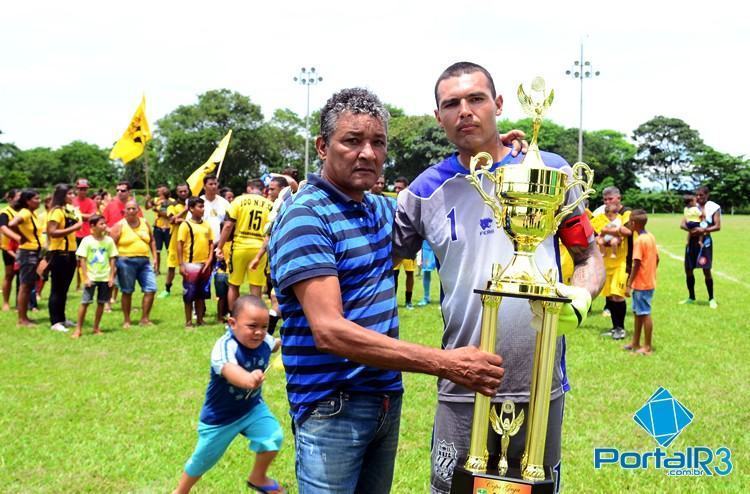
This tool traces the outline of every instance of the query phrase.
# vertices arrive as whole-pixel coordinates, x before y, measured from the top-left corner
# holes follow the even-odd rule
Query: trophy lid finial
[[[525,113],[532,118],[532,139],[527,153],[522,163],[527,166],[536,167],[545,167],[539,152],[538,143],[538,137],[544,114],[551,105],[554,98],[554,90],[550,90],[549,95],[546,94],[546,83],[542,77],[538,76],[532,80],[531,86],[531,90],[536,93],[541,93],[541,99],[535,99],[528,95],[525,91],[521,83],[518,88],[518,95],[519,101]]]

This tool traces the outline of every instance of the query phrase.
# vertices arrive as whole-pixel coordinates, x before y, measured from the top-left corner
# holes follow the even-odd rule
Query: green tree
[[[305,129],[304,118],[299,117],[296,113],[288,109],[277,109],[268,123],[261,128],[262,140],[266,143],[266,154],[272,164],[268,167],[270,171],[279,172],[288,166],[295,168],[301,173],[304,169],[304,148],[305,142],[304,135]],[[314,155],[314,149],[310,150]]]
[[[208,91],[200,95],[196,104],[180,106],[157,122],[153,144],[159,159],[157,165],[152,165],[172,185],[185,179],[210,156],[218,143],[231,128],[233,133],[221,172],[221,183],[242,191],[248,178],[257,177],[261,166],[271,168],[277,165],[273,160],[275,155],[266,143],[267,133],[262,129],[265,125],[260,107],[252,102],[249,97],[226,89]]]
[[[390,109],[392,114],[397,114],[390,120],[388,145],[389,157],[385,171],[387,180],[391,181],[399,176],[404,176],[412,180],[423,171],[430,166],[441,160],[452,152],[453,148],[447,139],[443,130],[432,115],[409,116]]]
[[[711,199],[720,204],[725,211],[731,211],[735,208],[750,204],[750,161],[743,157],[731,155],[719,152],[707,146],[695,161],[694,175],[695,185],[705,185],[709,187]]]
[[[64,167],[56,152],[47,147],[39,147],[21,151],[18,161],[18,169],[23,171],[29,177],[29,186],[37,188],[45,187],[59,183],[63,183],[68,181],[67,172]]]
[[[118,172],[113,162],[109,161],[107,151],[95,145],[79,141],[74,141],[59,148],[55,153],[60,161],[66,173],[66,181],[71,184],[78,178],[87,178],[93,187],[109,187],[117,180]]]
[[[680,119],[661,116],[656,116],[636,129],[632,135],[637,144],[637,150],[635,162],[636,171],[641,173],[650,180],[661,184],[666,191],[684,185],[684,178],[690,175],[695,157],[703,148],[703,143],[697,131]]]
[[[22,188],[30,186],[30,181],[29,176],[20,165],[20,156],[22,152],[18,147],[10,143],[0,143],[0,177],[1,191],[3,194],[8,190],[12,188]]]

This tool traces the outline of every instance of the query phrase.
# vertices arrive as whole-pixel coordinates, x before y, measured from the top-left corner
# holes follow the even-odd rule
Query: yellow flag
[[[203,178],[213,172],[223,162],[231,136],[232,131],[231,129],[221,141],[208,160],[191,174],[187,181],[193,196],[197,196],[203,188]]]
[[[128,127],[121,138],[117,142],[114,146],[109,156],[110,159],[120,159],[126,164],[143,154],[146,142],[151,139],[151,135],[145,112],[145,97],[144,95]]]

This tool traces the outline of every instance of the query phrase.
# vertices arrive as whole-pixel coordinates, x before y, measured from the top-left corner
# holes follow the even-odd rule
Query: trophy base
[[[482,295],[517,298],[546,301],[552,302],[569,303],[573,300],[572,299],[555,295],[540,295],[529,293],[522,293],[499,290],[485,290],[475,289],[474,293]]]
[[[454,470],[450,494],[555,494],[555,483],[551,468],[545,467],[545,479],[538,481],[528,481],[521,478],[520,468],[511,466],[505,476],[499,476],[497,470],[489,470],[485,472],[473,472],[462,467],[458,467]]]

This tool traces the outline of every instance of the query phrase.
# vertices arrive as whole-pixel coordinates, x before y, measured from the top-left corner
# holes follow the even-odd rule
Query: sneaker
[[[406,303],[405,308],[406,306],[406,309],[412,310],[414,309],[414,305],[411,303]]]
[[[718,307],[718,305],[715,299],[710,299],[709,302],[709,307],[712,309],[717,309]]]
[[[620,328],[615,328],[612,332],[612,338],[615,340],[620,340],[624,339],[626,335],[626,331],[624,329]]]
[[[52,325],[50,329],[54,331],[63,332],[68,332],[68,329],[62,324],[64,323],[56,323]]]
[[[611,317],[611,312],[607,309],[606,308],[602,311],[601,315],[602,317],[609,318]]]
[[[422,307],[430,304],[430,301],[428,300],[424,300],[424,299],[422,300],[416,304],[418,308],[419,307]]]
[[[62,324],[67,328],[75,327],[76,325],[77,324],[70,320],[65,320]]]
[[[614,333],[615,329],[616,328],[613,328],[611,329],[601,333],[601,336],[610,337],[612,337]]]
[[[679,303],[679,305],[691,305],[696,303],[695,299],[689,298],[682,300]]]
[[[170,292],[164,290],[158,294],[157,298],[160,299],[164,299],[169,297],[170,296]]]

